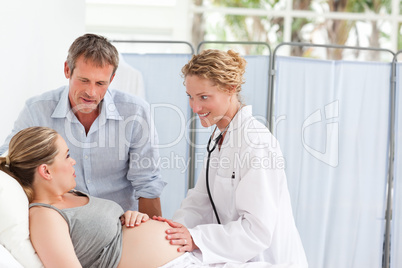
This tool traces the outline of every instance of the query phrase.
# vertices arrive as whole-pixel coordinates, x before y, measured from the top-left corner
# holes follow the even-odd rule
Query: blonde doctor
[[[205,50],[194,57],[182,69],[190,105],[201,121],[203,127],[215,126],[208,147],[204,165],[195,187],[189,191],[180,208],[168,222],[172,228],[168,229],[166,237],[172,244],[182,246],[177,250],[191,252],[205,264],[235,262],[263,262],[273,265],[277,264],[294,267],[307,267],[306,256],[294,221],[284,168],[284,160],[278,143],[266,127],[252,116],[252,107],[244,105],[240,100],[239,94],[244,77],[246,61],[233,51]]]

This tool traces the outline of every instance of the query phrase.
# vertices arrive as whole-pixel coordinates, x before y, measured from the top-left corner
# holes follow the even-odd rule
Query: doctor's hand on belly
[[[183,225],[179,223],[169,220],[160,216],[154,216],[153,219],[156,220],[168,223],[172,228],[166,230],[166,239],[170,241],[170,244],[175,245],[182,245],[178,249],[177,248],[178,252],[183,252],[187,251],[190,252],[196,249],[198,249],[198,247],[194,242],[190,233],[187,228]]]

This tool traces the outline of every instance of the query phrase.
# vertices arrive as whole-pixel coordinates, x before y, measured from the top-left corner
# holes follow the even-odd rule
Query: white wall
[[[86,0],[86,30],[95,33],[103,35],[112,40],[122,39],[127,40],[160,40],[191,41],[191,27],[192,23],[190,9],[192,1],[186,0]],[[161,50],[160,45],[155,48],[149,44],[142,45],[136,44],[135,46],[131,45],[118,45],[117,48],[123,52],[127,52],[131,50],[136,53],[169,52],[176,52],[174,51],[183,52],[183,47],[177,45],[170,47],[166,44]],[[185,49],[184,52],[189,52]]]
[[[0,78],[0,113],[1,117],[0,138],[1,145],[11,130],[14,122],[23,106],[27,98],[58,87],[67,83],[63,72],[64,64],[70,44],[79,36],[85,32],[85,0],[41,0],[37,1],[25,0],[15,0],[11,1],[3,1],[0,10],[0,57],[1,61]]]

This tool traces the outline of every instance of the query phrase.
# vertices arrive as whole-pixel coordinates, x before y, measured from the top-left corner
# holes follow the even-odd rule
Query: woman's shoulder
[[[31,226],[35,226],[36,224],[41,225],[48,225],[59,224],[63,222],[65,223],[66,222],[63,216],[58,209],[50,205],[42,204],[38,203],[34,203],[33,206],[30,207],[29,212],[29,218],[30,224]]]
[[[241,137],[240,142],[241,142],[240,149],[242,155],[247,153],[259,155],[270,155],[274,153],[275,155],[282,156],[282,153],[279,142],[275,137],[264,124],[252,116],[251,118],[242,125],[240,133]]]
[[[274,141],[276,141],[275,137],[272,134],[267,127],[267,126],[254,117],[249,117],[248,120],[244,121],[241,127],[241,131],[243,139],[249,139],[261,144],[269,144]]]

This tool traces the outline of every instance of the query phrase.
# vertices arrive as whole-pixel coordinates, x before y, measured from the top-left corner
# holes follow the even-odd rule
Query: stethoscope
[[[211,147],[210,147],[212,139],[214,135],[217,128],[217,125],[215,128],[212,134],[209,139],[207,146],[207,151],[208,153],[206,167],[206,185],[209,198],[215,215],[218,223],[219,224],[221,223],[211,194],[209,184],[209,166],[211,153],[215,150],[220,141],[223,137],[223,136],[226,132],[232,120],[231,120],[224,130],[214,139],[214,144],[211,149]],[[234,115],[232,119],[235,117],[239,110],[240,110],[241,106],[239,106],[239,108],[235,115]]]
[[[211,141],[217,127],[215,127],[215,129],[213,133],[210,137],[208,142],[207,149],[208,154],[206,168],[206,185],[209,198],[214,212],[217,220],[218,224],[220,224],[220,220],[210,191],[209,182],[209,165],[211,153],[216,149],[216,147],[221,139],[222,139],[223,135],[226,131],[229,125],[228,123],[228,125],[223,132],[220,133],[217,138],[214,139],[215,144],[213,145],[212,150],[210,147]]]

